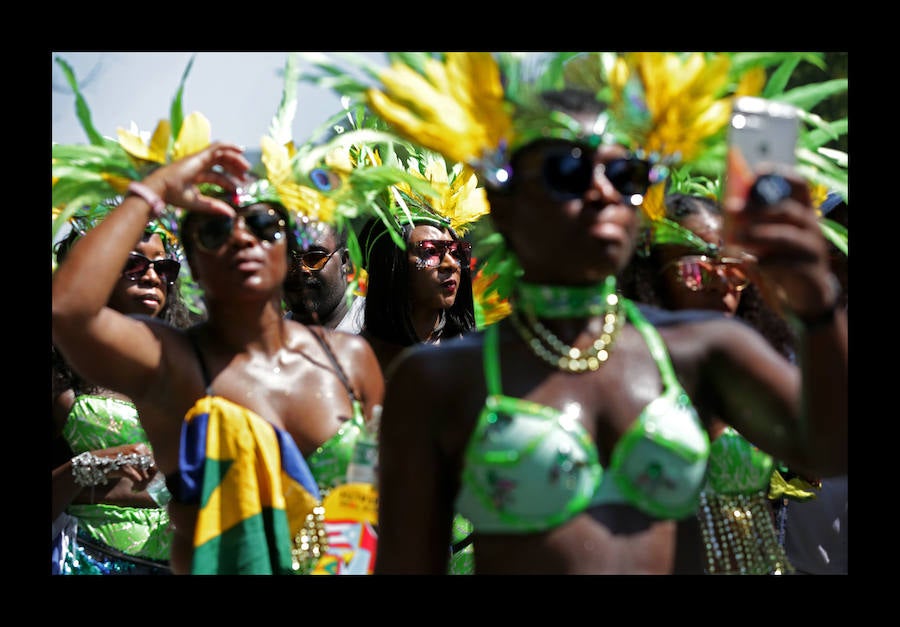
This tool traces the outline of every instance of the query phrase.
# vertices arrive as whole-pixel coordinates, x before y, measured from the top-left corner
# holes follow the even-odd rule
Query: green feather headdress
[[[118,129],[118,141],[101,136],[93,124],[89,108],[72,69],[64,59],[56,57],[56,62],[61,68],[75,95],[76,114],[91,143],[74,145],[53,144],[51,161],[53,222],[52,233],[53,238],[75,212],[87,206],[95,206],[123,194],[130,182],[141,180],[155,168],[205,148],[210,142],[210,124],[203,115],[196,112],[184,118],[182,106],[183,88],[192,66],[194,57],[188,62],[171,105],[170,120],[161,119],[147,144],[137,129]]]
[[[785,87],[794,68],[803,61],[821,65],[820,53],[673,53],[651,52],[618,53],[598,52],[516,53],[452,52],[448,53],[388,53],[389,68],[377,67],[352,54],[305,55],[314,70],[304,77],[370,109],[402,137],[475,170],[485,185],[502,186],[509,175],[508,160],[517,148],[540,136],[623,144],[643,158],[675,168],[688,166],[695,175],[719,179],[725,167],[727,125],[734,96],[751,95],[781,99],[801,109],[801,119],[812,130],[802,135],[798,151],[798,168],[809,180],[846,193],[846,156],[823,146],[846,130],[846,120],[830,123],[805,112],[824,97],[847,89],[846,81],[833,81],[786,91]],[[498,234],[489,234],[476,244],[484,273],[494,275],[489,290],[506,299],[520,272],[517,261]],[[585,125],[544,105],[541,92],[573,88],[595,94],[599,113],[585,138]],[[642,209],[647,220],[664,217],[648,211],[655,196],[661,204],[665,186],[652,184]],[[657,239],[690,239],[677,228],[660,228]]]

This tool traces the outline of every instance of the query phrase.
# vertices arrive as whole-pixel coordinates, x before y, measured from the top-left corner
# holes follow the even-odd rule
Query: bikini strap
[[[643,336],[647,344],[651,354],[658,367],[665,389],[682,388],[677,378],[668,352],[664,342],[658,331],[643,315],[635,304],[630,300],[620,296],[620,301],[626,312],[628,319]]]
[[[498,396],[502,395],[502,388],[499,359],[499,324],[494,324],[487,327],[484,332],[483,355],[484,373],[488,395]]]
[[[314,336],[336,368],[335,372],[338,377],[345,387],[352,401],[357,401],[358,398],[346,374],[329,345],[323,336],[322,336],[311,327],[307,327],[312,335]]]
[[[196,336],[193,329],[189,329],[187,333],[190,342],[197,357],[201,370],[205,388],[206,390],[206,394],[212,396],[211,382],[208,370],[205,362]]]

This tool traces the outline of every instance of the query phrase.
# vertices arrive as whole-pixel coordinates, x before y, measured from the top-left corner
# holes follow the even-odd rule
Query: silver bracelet
[[[71,460],[73,477],[76,484],[83,487],[101,485],[106,485],[108,481],[107,474],[124,466],[133,466],[143,469],[149,469],[153,464],[153,458],[149,455],[141,455],[133,453],[127,454],[119,453],[115,458],[95,456],[88,451],[78,455]]]

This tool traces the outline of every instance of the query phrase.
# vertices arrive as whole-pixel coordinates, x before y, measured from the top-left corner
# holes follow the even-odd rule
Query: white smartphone
[[[728,133],[729,149],[737,152],[749,169],[754,170],[765,164],[767,168],[776,169],[780,166],[793,166],[796,161],[795,155],[799,120],[795,107],[788,104],[756,97],[741,97],[734,100]]]

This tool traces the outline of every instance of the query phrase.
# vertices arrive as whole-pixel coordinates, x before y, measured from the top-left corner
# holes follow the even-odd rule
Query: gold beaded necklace
[[[553,367],[565,372],[578,373],[598,370],[609,358],[609,352],[625,320],[624,314],[620,309],[620,299],[615,290],[615,277],[609,277],[602,285],[589,288],[553,286],[520,285],[513,299],[511,321],[513,326],[535,355]],[[535,311],[546,317],[560,317],[560,311],[566,316],[596,315],[602,307],[603,325],[600,336],[594,339],[589,348],[583,350],[566,344],[536,318]],[[545,298],[550,293],[553,298]]]

